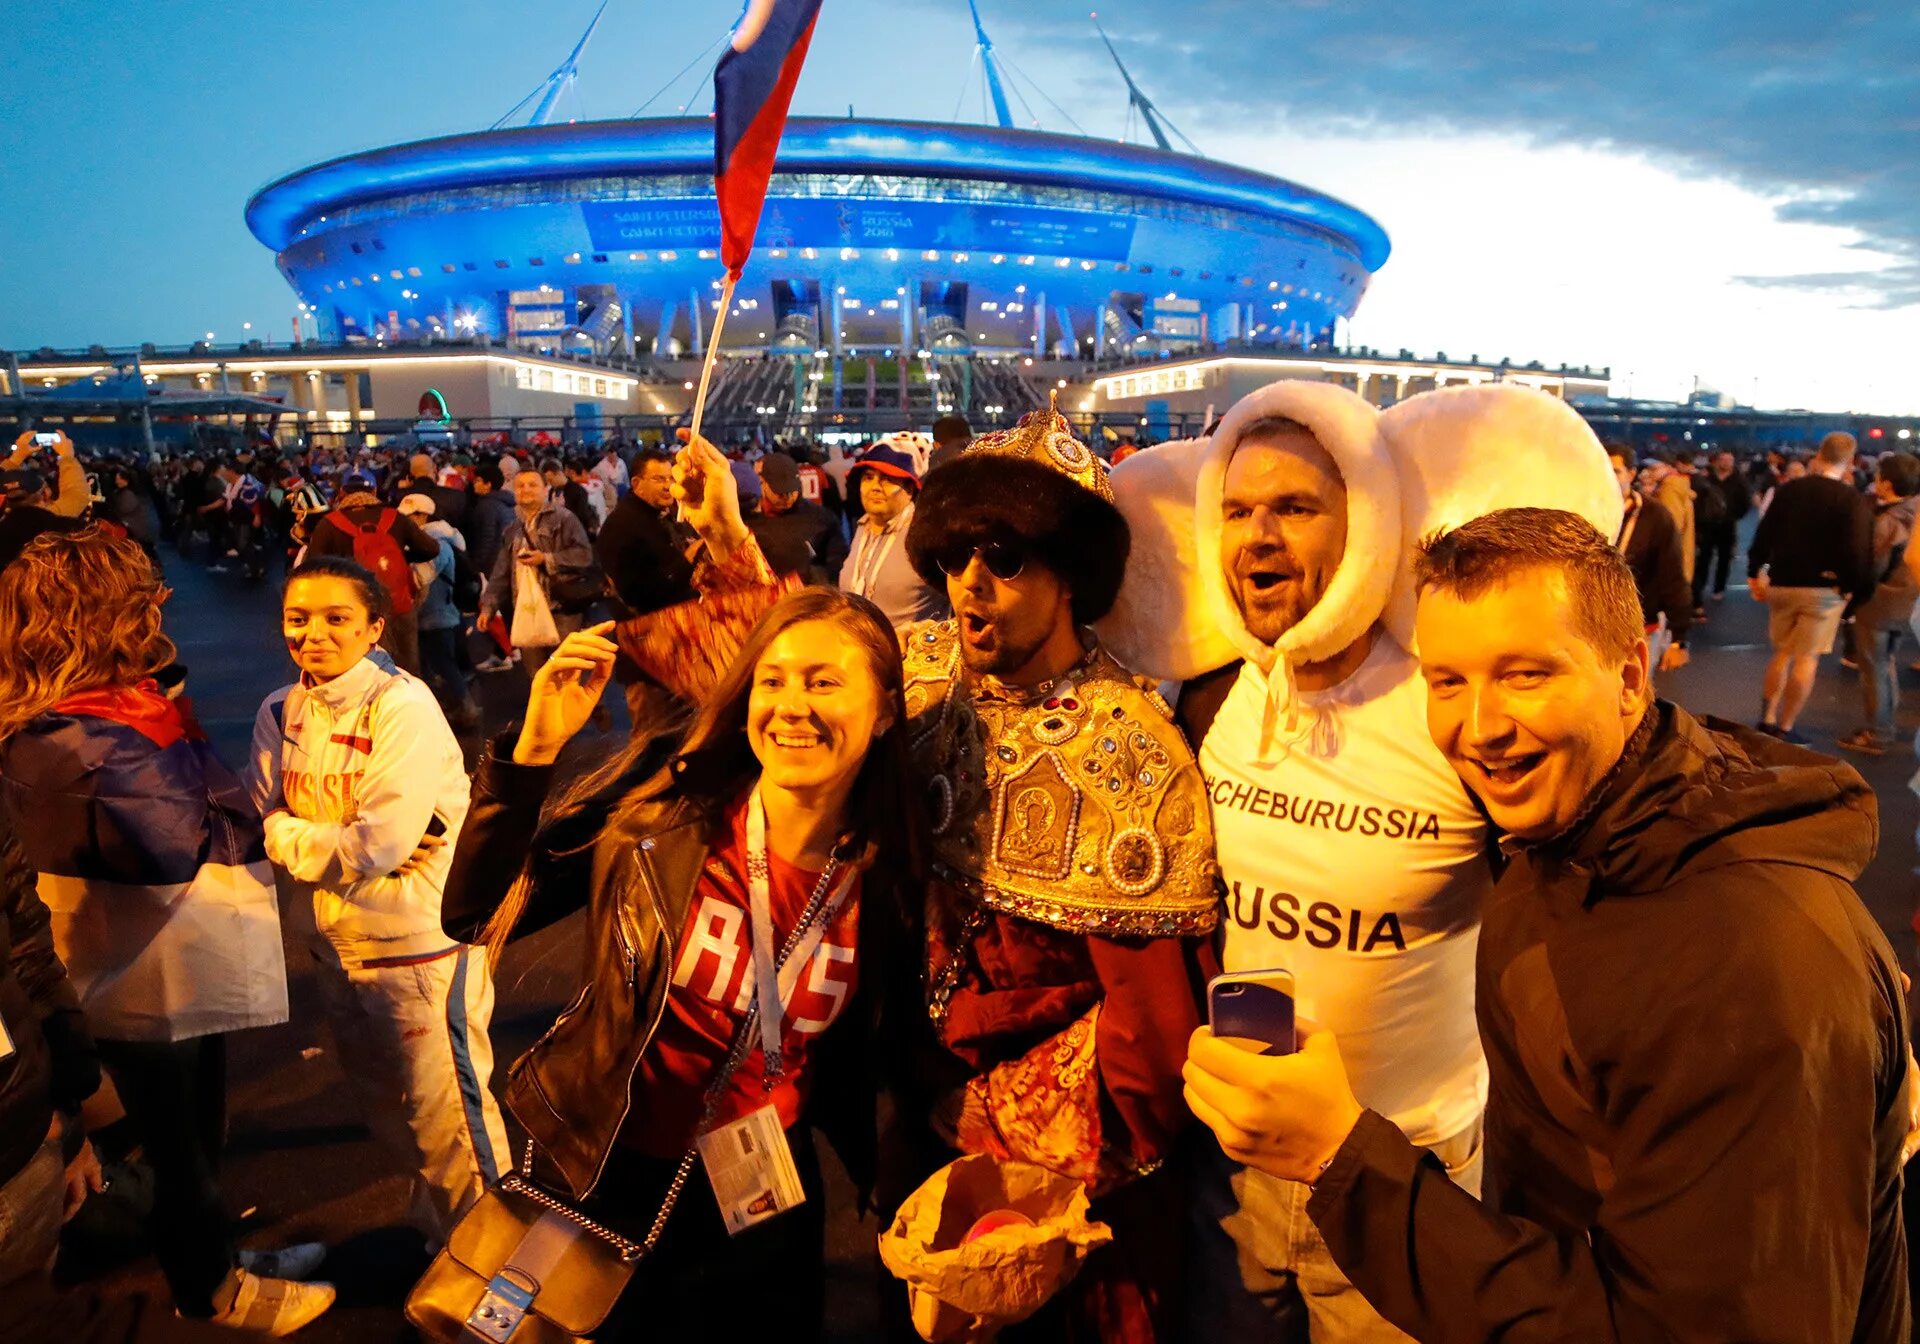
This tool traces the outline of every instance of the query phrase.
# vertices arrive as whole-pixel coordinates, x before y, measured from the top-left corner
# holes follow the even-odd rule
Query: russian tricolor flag
[[[746,264],[756,232],[788,110],[815,25],[821,0],[751,0],[715,70],[716,167],[715,178],[722,228],[721,257],[729,275],[737,278]]]

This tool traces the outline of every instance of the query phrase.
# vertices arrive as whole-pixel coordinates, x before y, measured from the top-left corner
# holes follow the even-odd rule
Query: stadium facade
[[[528,350],[665,358],[702,354],[717,324],[724,348],[830,358],[836,372],[848,356],[955,359],[1015,354],[1081,360],[1188,353],[1230,343],[1259,350],[1305,350],[1330,344],[1337,319],[1351,316],[1390,249],[1381,226],[1351,205],[1283,179],[1174,150],[1167,123],[1101,32],[1129,95],[1129,122],[1151,133],[1152,147],[1015,127],[1000,63],[972,0],[975,66],[996,125],[799,117],[787,124],[754,251],[723,323],[710,120],[686,116],[558,123],[553,118],[601,15],[547,80],[490,130],[356,153],[294,172],[255,193],[245,214],[326,342],[488,339]],[[503,124],[531,104],[528,125]]]

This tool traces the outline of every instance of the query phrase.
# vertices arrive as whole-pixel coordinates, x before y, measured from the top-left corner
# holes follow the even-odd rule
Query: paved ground
[[[234,1038],[229,1106],[232,1140],[223,1183],[233,1212],[246,1211],[244,1241],[265,1247],[303,1239],[323,1239],[338,1248],[327,1271],[341,1286],[341,1304],[301,1338],[316,1341],[377,1341],[412,1337],[396,1307],[424,1262],[415,1238],[398,1229],[406,1184],[395,1164],[374,1143],[353,1108],[307,974],[297,910],[287,919],[293,1019],[282,1027],[241,1033]],[[189,689],[201,717],[230,764],[242,761],[254,713],[263,696],[292,676],[278,636],[276,584],[250,585],[237,575],[210,575],[169,555],[169,578],[176,590],[167,623],[191,672]],[[1766,652],[1763,611],[1740,589],[1712,609],[1692,666],[1664,680],[1662,692],[1692,709],[1752,721]],[[570,994],[578,937],[576,919],[517,944],[501,966],[494,1035],[501,1068],[547,1025]],[[1905,786],[1916,765],[1906,745],[1879,761],[1850,758],[1877,790],[1882,808],[1882,847],[1860,890],[1904,957],[1910,957],[1916,799]],[[832,1224],[834,1282],[829,1295],[836,1339],[871,1338],[875,1305],[865,1259],[877,1229],[843,1216]],[[1858,700],[1854,678],[1830,659],[1801,726],[1823,749],[1854,726]],[[502,724],[524,695],[524,680],[516,671],[480,679],[489,722]],[[161,1289],[148,1261],[107,1280],[109,1289]],[[149,1312],[142,1339],[186,1338],[188,1334],[158,1309]],[[616,735],[583,745],[603,749],[624,732],[624,714],[617,709]],[[1910,742],[1918,715],[1909,712],[1901,729]]]

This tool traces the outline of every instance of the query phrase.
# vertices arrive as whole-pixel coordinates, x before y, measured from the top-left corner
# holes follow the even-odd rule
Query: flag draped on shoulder
[[[822,0],[750,0],[715,71],[715,178],[722,228],[721,257],[729,275],[738,277],[749,257],[787,115]]]

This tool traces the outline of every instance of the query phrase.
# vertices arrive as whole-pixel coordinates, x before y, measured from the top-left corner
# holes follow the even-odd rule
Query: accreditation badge
[[[805,1196],[786,1134],[775,1105],[766,1104],[738,1120],[699,1135],[695,1141],[730,1236],[804,1203]]]

